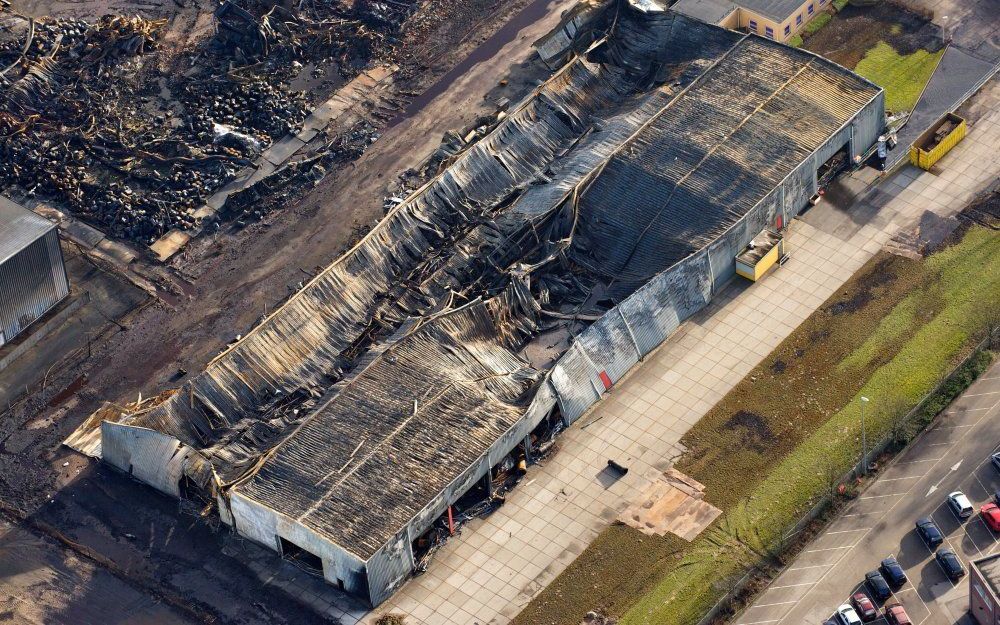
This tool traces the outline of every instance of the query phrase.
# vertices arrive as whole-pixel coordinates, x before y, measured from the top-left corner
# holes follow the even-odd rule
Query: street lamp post
[[[868,471],[867,456],[866,428],[865,423],[865,408],[869,401],[869,398],[862,396],[860,397],[861,407],[861,417],[862,439],[862,473],[867,476]]]

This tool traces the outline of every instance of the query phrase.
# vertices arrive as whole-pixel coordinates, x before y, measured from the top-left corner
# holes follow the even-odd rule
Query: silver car
[[[961,521],[969,518],[974,514],[974,509],[970,501],[964,493],[960,491],[956,491],[949,494],[947,500],[948,505],[954,513]]]
[[[836,615],[840,625],[862,625],[862,620],[851,605],[847,604],[844,604],[837,608],[837,612]]]

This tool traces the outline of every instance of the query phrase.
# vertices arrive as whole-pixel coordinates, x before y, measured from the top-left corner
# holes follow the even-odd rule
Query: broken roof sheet
[[[0,263],[5,262],[57,226],[44,218],[16,204],[7,198],[0,196]]]
[[[813,55],[754,36],[748,36],[654,117],[618,151],[580,199],[580,230],[571,250],[574,260],[596,274],[621,285],[621,291],[630,292],[659,272],[710,243],[733,225],[881,91],[878,87],[834,64]]]
[[[437,495],[462,474],[523,415],[527,392],[540,375],[505,346],[508,341],[497,317],[507,305],[500,300],[479,301],[435,317],[372,354],[353,376],[334,387],[334,393],[293,435],[280,445],[254,476],[231,491],[269,507],[304,524],[364,560],[369,558]]]

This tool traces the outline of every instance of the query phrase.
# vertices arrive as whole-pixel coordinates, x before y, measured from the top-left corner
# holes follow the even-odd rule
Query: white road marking
[[[807,584],[800,584],[794,586],[811,586],[814,588],[820,584],[840,563],[851,551],[847,551],[834,563],[830,567],[821,577],[814,582]],[[899,464],[912,464],[928,462],[933,462],[936,464],[945,458],[943,456],[939,458],[933,459],[899,462],[893,463],[893,466]],[[988,409],[986,414],[982,415],[976,422],[968,427],[974,427],[983,421],[988,415],[990,411],[1000,405],[1000,400]],[[896,502],[888,509],[883,512],[880,518],[885,518],[905,499],[901,499]],[[779,622],[783,621],[792,613],[793,609],[789,609],[781,618],[767,622]],[[955,441],[953,446],[957,445],[961,442],[968,436],[968,431]],[[805,594],[796,601],[796,604],[800,603],[811,593],[812,587]],[[866,514],[876,514],[874,513],[841,514],[842,517],[855,516],[862,516]],[[907,490],[907,494],[913,490],[919,482],[919,480]],[[867,531],[864,536],[855,543],[855,546],[861,543],[867,535]],[[978,470],[979,466],[990,460],[988,459],[979,464],[973,471]],[[927,476],[934,467],[933,466],[921,477]],[[768,589],[768,590],[781,588],[794,587],[792,586],[784,586]],[[752,623],[745,623],[741,625],[756,625]],[[994,450],[1000,449],[1000,444]],[[956,583],[951,582],[954,588]],[[946,535],[945,540],[949,541]]]
[[[825,568],[831,565],[823,564],[825,565],[817,565],[801,567],[787,569],[786,572],[790,572],[795,571],[812,569],[819,568]]]
[[[861,531],[867,531],[873,528],[867,527],[869,528],[862,528],[846,530],[842,530],[826,532],[827,535],[841,534],[845,533],[849,533]]]
[[[750,609],[771,607],[796,603],[794,599],[793,601],[778,602],[774,603],[758,605],[753,605]]]

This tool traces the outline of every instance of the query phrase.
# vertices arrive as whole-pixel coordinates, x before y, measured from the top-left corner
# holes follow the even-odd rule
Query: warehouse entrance
[[[315,574],[322,575],[323,571],[323,566],[322,559],[317,555],[287,539],[279,537],[281,552],[283,558]]]
[[[817,169],[817,189],[823,189],[833,181],[835,177],[847,167],[849,163],[849,143],[845,143],[842,147]]]

